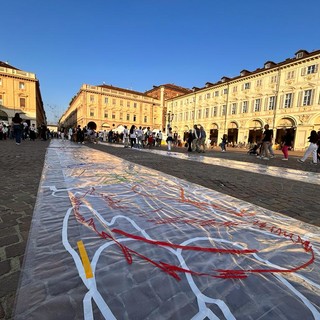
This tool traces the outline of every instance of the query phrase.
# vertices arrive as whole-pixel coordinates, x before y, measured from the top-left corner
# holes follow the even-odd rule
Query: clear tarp
[[[105,153],[64,141],[56,140],[51,142],[48,149],[30,233],[16,306],[15,319],[227,319],[320,319],[320,276],[319,250],[320,228],[313,226],[197,185],[123,160]]]

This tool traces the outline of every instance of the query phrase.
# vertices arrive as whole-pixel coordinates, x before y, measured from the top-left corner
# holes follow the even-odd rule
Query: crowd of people
[[[168,126],[167,132],[159,130],[151,130],[150,127],[144,128],[131,125],[130,129],[125,125],[122,131],[117,130],[101,131],[97,132],[95,123],[91,122],[83,128],[79,125],[74,128],[65,128],[61,129],[56,133],[50,132],[44,123],[36,129],[35,124],[29,125],[27,121],[23,120],[17,112],[12,119],[11,126],[2,121],[0,123],[0,140],[15,139],[17,146],[24,140],[28,139],[34,141],[39,138],[45,140],[52,138],[66,139],[83,145],[85,141],[95,143],[101,142],[118,143],[123,143],[125,148],[148,148],[159,147],[165,143],[169,152],[174,147],[186,147],[188,152],[195,152],[202,153],[206,152],[207,146],[211,146],[210,142],[202,125],[194,125],[193,129],[185,132],[182,138]],[[274,157],[273,142],[273,130],[270,129],[268,124],[266,124],[260,140],[249,150],[248,154],[255,154],[259,159],[268,160]],[[305,162],[309,156],[312,156],[312,164],[320,163],[320,131],[312,130],[308,138],[309,144],[302,158],[297,160],[301,163]],[[289,152],[293,147],[293,137],[289,129],[284,129],[280,144],[283,155],[282,160],[287,161],[289,157]],[[228,137],[225,133],[221,139],[220,147],[222,152],[226,152],[228,144]]]
[[[39,138],[46,140],[50,138],[50,132],[44,122],[40,127],[36,128],[35,124],[30,124],[25,120],[21,118],[19,113],[16,113],[12,119],[10,125],[4,121],[0,121],[0,140],[14,139],[17,145],[20,145],[21,141],[25,140],[29,140],[34,141]]]

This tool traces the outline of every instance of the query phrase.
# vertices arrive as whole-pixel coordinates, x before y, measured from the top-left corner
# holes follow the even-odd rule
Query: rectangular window
[[[201,119],[202,114],[202,110],[198,110],[198,114],[197,118],[200,119]]]
[[[221,111],[221,115],[224,116],[226,115],[226,107],[228,106],[224,105],[223,104]]]
[[[113,112],[112,117],[112,119],[115,119],[115,114]]]
[[[108,104],[108,97],[105,97],[104,102],[106,104]]]
[[[271,83],[277,83],[277,76],[275,75],[273,76],[271,76]]]
[[[130,107],[130,103],[131,102],[127,101],[127,107]]]
[[[213,107],[213,116],[216,117],[217,117],[218,111],[218,107]]]
[[[187,122],[188,118],[189,113],[187,112],[185,112],[185,119]]]
[[[206,108],[205,111],[205,118],[209,118],[209,108]]]
[[[90,102],[94,102],[94,95],[90,95]]]
[[[136,115],[133,116],[133,121],[136,122]]]
[[[215,91],[214,95],[217,97],[218,95],[219,97],[219,91]]]
[[[285,95],[284,106],[284,108],[291,108],[292,104],[292,93],[289,93]]]
[[[123,114],[124,113],[120,112],[120,120],[123,120]]]
[[[147,123],[147,116],[144,116],[144,122]]]
[[[194,120],[194,111],[192,111],[191,114],[191,120]]]
[[[120,106],[123,106],[123,100],[120,100]]]
[[[311,103],[312,90],[306,90],[304,91],[303,102],[303,106],[307,106],[312,104]]]
[[[294,71],[289,71],[287,74],[287,80],[293,79],[294,77]]]
[[[138,107],[137,106],[137,103],[134,103],[134,108]]]
[[[209,93],[207,93],[206,98],[209,99],[211,98],[211,94]],[[0,85],[1,83],[1,78],[0,80]]]
[[[226,88],[224,89],[223,90],[223,94],[227,94],[228,93],[228,89]]]
[[[244,84],[244,89],[250,89],[250,83],[249,82],[247,83]]]
[[[198,100],[201,101],[202,99],[202,95],[199,95]]]
[[[23,82],[19,82],[19,89],[25,89],[25,83]]]
[[[20,106],[21,108],[25,108],[26,105],[25,98],[20,98]]]
[[[316,72],[316,65],[310,65],[312,66],[308,66],[307,69],[307,74],[311,74]]]
[[[269,97],[268,111],[269,110],[274,110],[275,106],[275,96],[273,96]]]
[[[234,102],[231,106],[231,114],[234,115],[237,113],[237,104],[235,103]]]
[[[261,87],[262,85],[262,79],[258,79],[256,83],[256,85],[257,87]]]
[[[94,117],[94,109],[90,109],[90,117]]]
[[[234,88],[233,86],[232,92],[235,93],[237,92],[237,86],[235,86]]]
[[[126,120],[129,121],[130,121],[130,114],[127,114],[126,116]]]
[[[116,105],[116,99],[112,99],[112,104],[115,105]]]
[[[104,118],[108,118],[108,113],[105,109],[104,114]]]
[[[256,99],[255,102],[254,108],[254,112],[260,112],[261,110],[261,99]]]
[[[248,101],[243,101],[242,108],[242,113],[247,113],[248,111]]]

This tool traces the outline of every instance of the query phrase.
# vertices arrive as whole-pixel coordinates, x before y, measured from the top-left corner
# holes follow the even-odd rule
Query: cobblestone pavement
[[[30,225],[36,200],[37,193],[42,171],[47,147],[50,142],[44,141],[23,141],[18,147],[13,140],[2,141],[0,143],[1,156],[0,159],[0,174],[1,178],[0,199],[0,319],[11,319],[15,296],[16,289],[19,281],[20,271],[22,264]]]
[[[117,148],[104,144],[91,145],[88,146],[124,159],[186,180],[260,206],[295,218],[299,220],[320,226],[320,204],[317,198],[320,186],[315,184],[262,175],[255,172],[238,170],[224,167],[205,164],[193,161],[181,160],[174,158],[136,150]],[[15,292],[17,287],[34,207],[48,142],[40,141],[25,141],[19,146],[10,141],[0,141],[1,161],[0,225],[0,319],[11,319],[15,296]],[[320,172],[320,165],[315,166],[308,163],[300,164],[295,160],[301,153],[291,152],[289,161],[281,161],[281,154],[277,151],[277,157],[268,161],[256,159],[256,157],[247,155],[246,150],[238,149],[229,149],[227,153],[222,153],[215,149],[202,154],[193,155],[235,160],[252,163],[256,163],[311,172]],[[175,152],[186,152],[186,148],[176,148]]]

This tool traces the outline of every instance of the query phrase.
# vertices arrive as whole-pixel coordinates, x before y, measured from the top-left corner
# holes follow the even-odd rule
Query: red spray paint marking
[[[226,279],[230,278],[235,279],[245,279],[249,274],[260,273],[284,273],[295,272],[307,267],[314,262],[315,258],[314,253],[309,241],[303,241],[299,235],[294,235],[274,226],[268,226],[266,222],[254,221],[252,225],[258,225],[260,229],[269,229],[269,232],[274,233],[289,239],[296,244],[301,244],[306,252],[311,252],[311,258],[305,263],[297,267],[289,269],[254,269],[244,270],[222,269],[213,270],[214,273],[201,273],[162,262],[158,263],[135,251],[123,245],[114,237],[104,232],[105,231],[99,232],[96,227],[93,218],[87,220],[80,214],[79,209],[81,202],[79,198],[71,197],[71,200],[74,205],[74,213],[77,220],[91,229],[103,239],[109,239],[115,242],[121,249],[128,263],[132,264],[133,260],[131,255],[133,254],[147,261],[180,281],[180,278],[176,272],[180,272],[187,273],[199,276],[208,276],[216,278],[222,278]],[[231,251],[226,249],[219,249],[187,246],[183,246],[160,241],[146,239],[142,237],[133,235],[117,229],[113,229],[112,231],[134,239],[155,245],[164,246],[169,246],[175,248],[180,248],[186,250],[208,251],[211,252],[239,254],[257,252],[254,250],[247,252],[236,250]],[[90,192],[86,192],[83,197],[84,197]],[[91,192],[95,192],[93,188]]]

